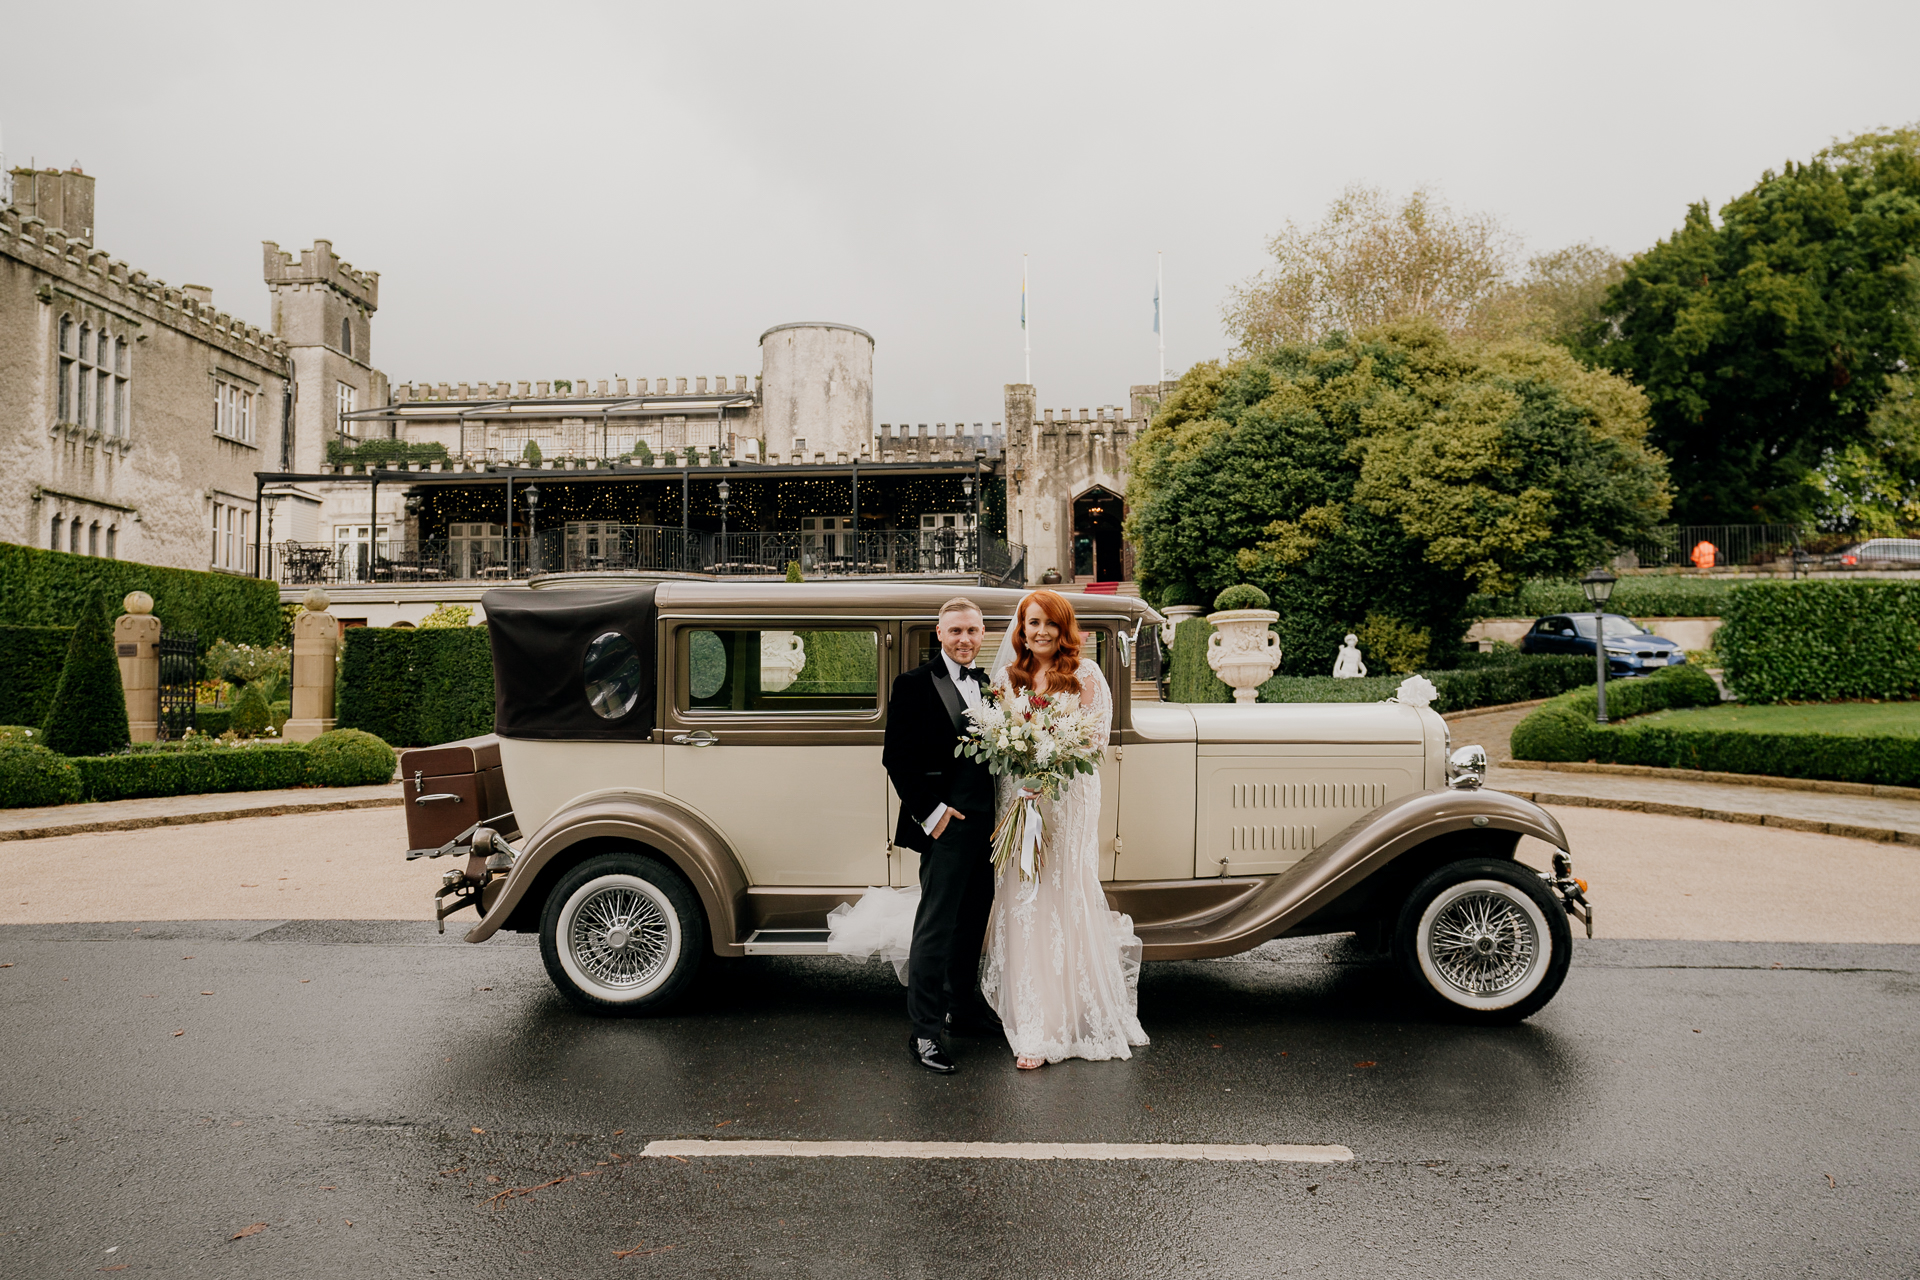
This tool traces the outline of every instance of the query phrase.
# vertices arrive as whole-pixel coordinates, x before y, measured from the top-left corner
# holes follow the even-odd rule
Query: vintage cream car
[[[549,976],[570,1001],[595,1012],[651,1012],[684,993],[706,958],[825,953],[827,912],[871,887],[915,884],[918,855],[890,843],[898,803],[880,761],[892,677],[932,656],[937,611],[950,585],[673,582],[499,590],[484,597],[496,676],[496,734],[403,754],[412,858],[466,854],[465,868],[444,873],[439,917],[470,905],[482,915],[466,940],[481,943],[501,929],[538,933]],[[1570,964],[1570,914],[1592,922],[1556,819],[1532,803],[1482,787],[1486,755],[1475,746],[1450,753],[1447,724],[1430,709],[1399,704],[1192,705],[1133,700],[1132,646],[1160,618],[1139,599],[1081,594],[1073,602],[1114,693],[1115,732],[1102,769],[1101,876],[1112,906],[1132,916],[1149,960],[1227,956],[1279,937],[1353,931],[1377,950],[1391,951],[1416,987],[1458,1017],[1487,1022],[1526,1018],[1555,994]],[[996,638],[1020,599],[1018,590],[974,589]],[[1523,834],[1557,849],[1550,874],[1514,860]]]

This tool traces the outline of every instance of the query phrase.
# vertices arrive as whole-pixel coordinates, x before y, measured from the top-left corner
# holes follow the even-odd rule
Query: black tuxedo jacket
[[[891,687],[882,763],[902,803],[893,843],[925,854],[935,843],[921,825],[943,803],[965,814],[969,835],[990,835],[994,801],[993,778],[986,764],[953,754],[956,746],[970,726],[964,714],[964,702],[951,681],[944,656],[937,650],[931,662],[898,676]]]

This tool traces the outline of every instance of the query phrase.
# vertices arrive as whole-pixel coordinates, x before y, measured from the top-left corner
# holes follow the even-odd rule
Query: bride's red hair
[[[1047,668],[1048,691],[1080,695],[1081,687],[1076,673],[1083,641],[1074,610],[1062,594],[1048,589],[1037,589],[1025,596],[1020,603],[1012,639],[1016,657],[1007,667],[1013,689],[1033,688],[1041,666],[1039,658],[1028,649],[1024,633],[1025,619],[1031,606],[1038,604],[1048,619],[1060,629],[1058,646]]]

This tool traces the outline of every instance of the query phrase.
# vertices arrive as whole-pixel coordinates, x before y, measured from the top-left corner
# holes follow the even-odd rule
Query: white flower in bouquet
[[[956,747],[954,754],[986,762],[993,776],[1019,777],[1024,790],[1056,800],[1075,775],[1096,773],[1102,752],[1092,745],[1098,728],[1096,712],[1082,708],[1076,698],[988,689],[980,705],[967,711],[974,728]],[[1016,861],[1022,880],[1036,886],[1045,855],[1044,818],[1034,798],[1024,798],[1013,806],[993,832],[993,861],[997,872]]]

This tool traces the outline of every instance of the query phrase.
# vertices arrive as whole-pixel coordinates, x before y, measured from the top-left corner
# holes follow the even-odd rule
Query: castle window
[[[72,421],[85,426],[90,418],[91,365],[89,355],[92,348],[92,329],[84,325],[80,332],[76,386],[75,412]]]
[[[73,397],[73,387],[75,376],[74,343],[74,325],[70,316],[63,315],[60,320],[57,398],[57,420],[64,423],[72,421]]]
[[[340,344],[342,352],[350,357],[353,353],[351,324],[349,317],[343,317],[340,326],[341,335]]]
[[[124,438],[129,434],[129,369],[128,344],[125,338],[116,338],[114,346],[114,388],[113,433]],[[109,529],[109,548],[114,538]]]
[[[106,544],[105,553],[107,559],[117,559],[117,526],[109,525],[106,531]]]
[[[254,443],[254,427],[253,418],[254,394],[251,389],[218,379],[215,383],[215,415],[214,430],[216,435],[242,443],[250,444]]]
[[[354,435],[354,425],[350,416],[357,408],[357,389],[347,383],[336,383],[336,432],[341,435]]]
[[[49,548],[58,551],[61,545],[61,536],[62,526],[64,522],[61,516],[55,515],[51,522]]]
[[[83,523],[77,516],[69,523],[69,544],[68,549],[71,553],[79,554],[81,549],[81,538],[83,530]]]
[[[100,549],[100,524],[96,521],[89,526],[88,533],[88,555],[98,557]]]
[[[96,369],[95,416],[93,426],[104,432],[109,429],[109,415],[111,404],[112,371],[111,360],[111,340],[106,331],[102,329],[97,336],[96,351]]]

